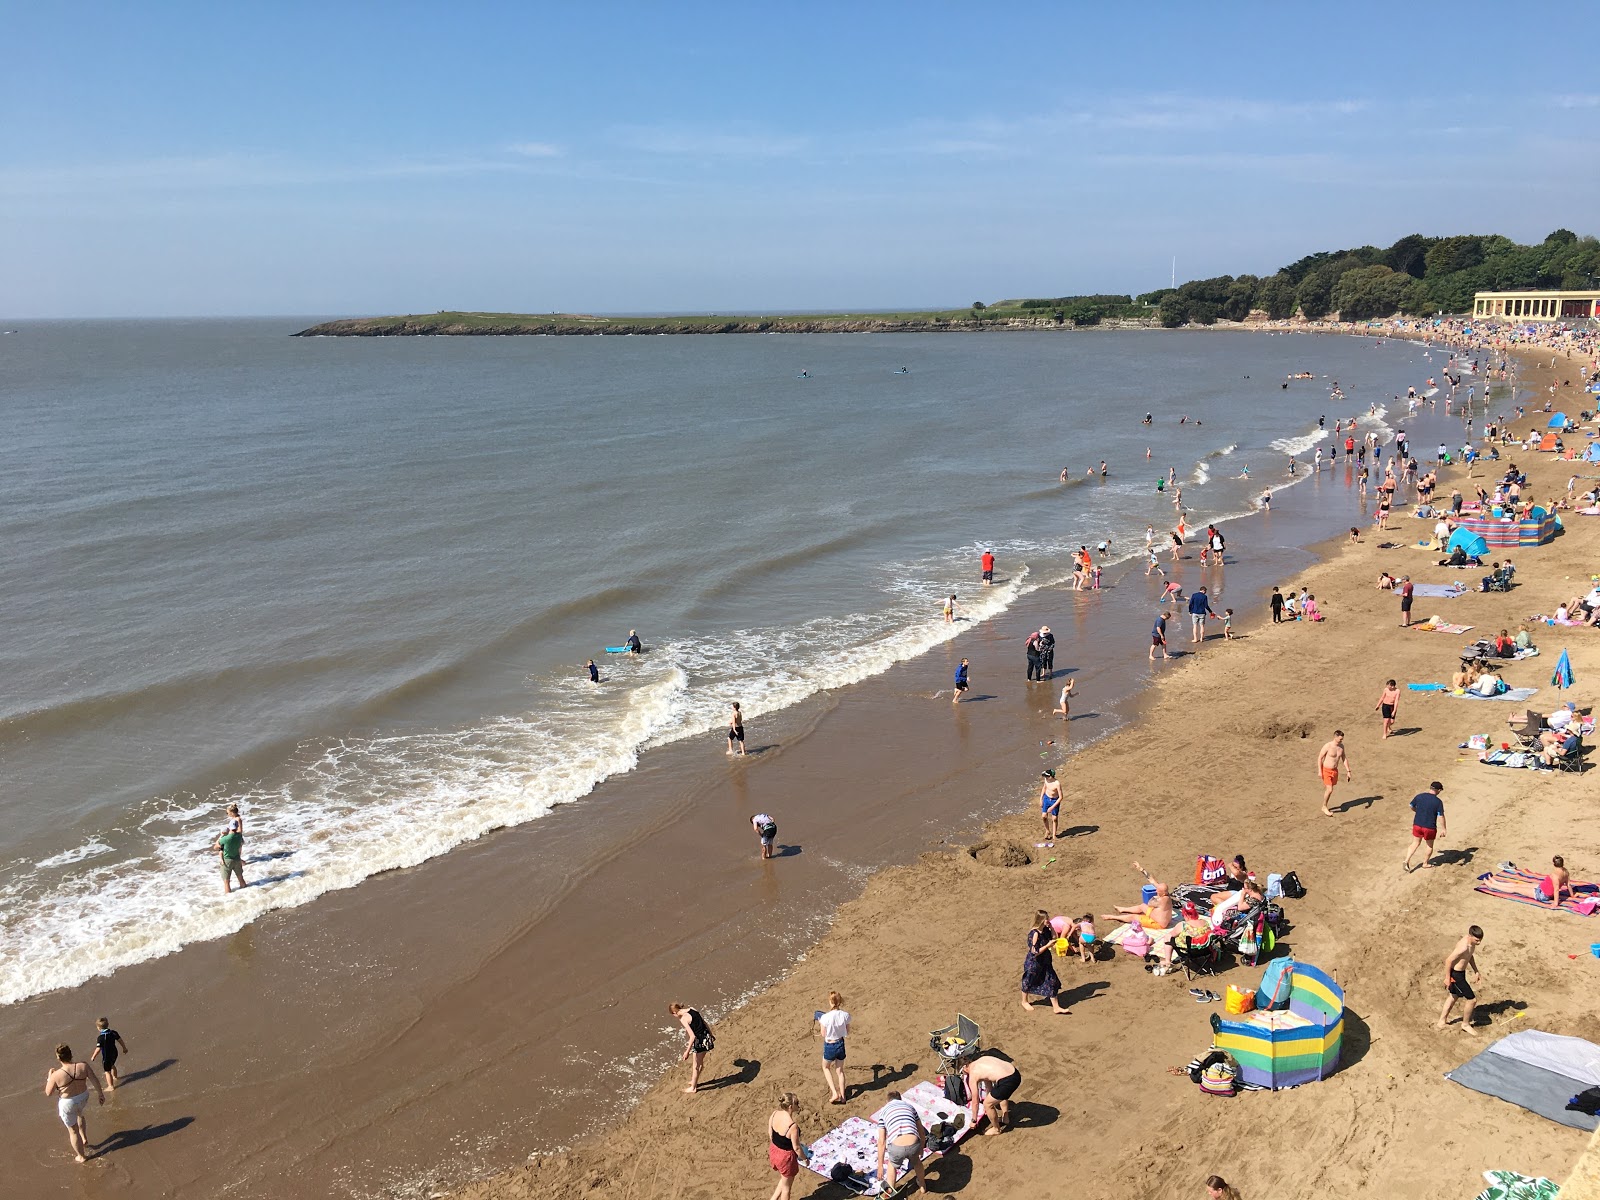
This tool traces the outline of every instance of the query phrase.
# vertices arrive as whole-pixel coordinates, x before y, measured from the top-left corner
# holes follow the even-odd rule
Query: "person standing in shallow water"
[[[745,733],[741,707],[739,702],[732,702],[727,736],[728,744],[727,755],[732,756],[745,756]]]
[[[689,1085],[682,1090],[687,1094],[694,1094],[697,1090],[706,1057],[714,1048],[715,1042],[710,1025],[697,1010],[680,1002],[669,1004],[669,1012],[677,1019],[685,1034],[686,1046],[680,1056],[680,1061],[689,1061],[691,1069]]]

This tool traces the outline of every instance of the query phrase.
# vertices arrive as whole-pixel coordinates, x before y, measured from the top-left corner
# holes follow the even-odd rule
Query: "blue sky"
[[[1557,226],[1600,233],[1600,82],[1582,6],[1429,5],[907,4],[179,4],[8,5],[0,104],[0,313],[13,317],[393,313],[455,308],[508,311],[695,311],[953,305],[1008,296],[1137,291],[1165,284],[1174,255],[1180,278],[1273,269],[1306,253],[1421,233],[1496,232],[1535,241]]]

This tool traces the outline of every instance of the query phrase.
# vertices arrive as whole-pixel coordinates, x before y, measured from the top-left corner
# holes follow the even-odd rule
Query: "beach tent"
[[[1488,554],[1488,543],[1483,536],[1464,527],[1458,527],[1451,535],[1446,545],[1446,552],[1451,553],[1459,547],[1469,556],[1480,558]]]
[[[1255,1011],[1230,1020],[1212,1013],[1211,1020],[1214,1048],[1230,1053],[1239,1063],[1242,1083],[1277,1089],[1324,1079],[1337,1069],[1340,1059],[1344,1011],[1344,993],[1331,977],[1312,965],[1293,962],[1288,1011]]]
[[[1543,452],[1555,451],[1557,447],[1558,436],[1552,433],[1546,433],[1542,438],[1536,449]]]
[[[1600,1118],[1565,1108],[1572,1096],[1600,1084],[1600,1046],[1577,1038],[1560,1036],[1537,1030],[1522,1030],[1502,1038],[1454,1071],[1447,1073],[1446,1077],[1468,1088],[1509,1102],[1559,1123],[1591,1131],[1600,1126]]]
[[[1600,440],[1590,441],[1581,456],[1583,461],[1590,462],[1600,462]]]
[[[1548,423],[1548,428],[1557,429],[1565,429],[1567,425],[1567,419],[1566,414],[1558,412],[1553,414]]]

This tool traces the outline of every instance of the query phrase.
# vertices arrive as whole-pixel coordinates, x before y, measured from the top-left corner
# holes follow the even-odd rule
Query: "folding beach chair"
[[[1541,747],[1539,735],[1543,728],[1542,717],[1530,711],[1520,717],[1508,719],[1508,730],[1515,748],[1527,751],[1537,752]]]

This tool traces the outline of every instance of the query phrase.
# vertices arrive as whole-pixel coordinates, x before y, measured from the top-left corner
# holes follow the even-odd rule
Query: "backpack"
[[[965,1106],[970,1102],[965,1081],[959,1071],[952,1071],[944,1076],[943,1090],[946,1100],[957,1106]]]
[[[1304,897],[1307,893],[1296,872],[1292,871],[1283,876],[1281,883],[1283,895],[1289,898],[1299,899]]]

